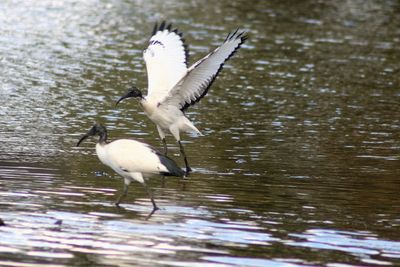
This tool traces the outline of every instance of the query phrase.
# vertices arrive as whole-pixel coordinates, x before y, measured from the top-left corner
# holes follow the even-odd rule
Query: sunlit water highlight
[[[283,266],[383,266],[400,264],[400,200],[398,196],[400,155],[399,4],[395,1],[351,1],[334,3],[285,1],[276,3],[237,1],[202,2],[156,1],[34,1],[8,0],[0,4],[0,217],[7,224],[0,227],[0,265],[5,266]],[[114,173],[99,163],[94,154],[94,141],[76,149],[77,139],[97,120],[108,127],[112,139],[123,137],[135,138],[160,147],[156,129],[133,100],[116,109],[114,102],[132,83],[144,89],[147,83],[142,54],[155,20],[169,19],[184,32],[191,52],[190,62],[194,62],[224,40],[227,33],[239,26],[249,31],[249,40],[240,52],[227,64],[206,98],[187,113],[205,136],[183,138],[194,172],[187,180],[155,178],[149,182],[161,209],[149,218],[151,204],[141,185],[133,184],[123,208],[117,209],[113,204],[123,183]],[[167,137],[172,155],[182,165],[173,137]]]

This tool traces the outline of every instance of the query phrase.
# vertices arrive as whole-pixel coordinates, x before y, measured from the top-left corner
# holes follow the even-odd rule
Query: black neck
[[[144,99],[142,92],[139,90],[138,89],[139,93],[139,99],[142,100]]]
[[[99,141],[97,141],[101,144],[106,144],[107,142],[107,132],[105,128],[104,127],[100,127],[102,128],[98,129]]]

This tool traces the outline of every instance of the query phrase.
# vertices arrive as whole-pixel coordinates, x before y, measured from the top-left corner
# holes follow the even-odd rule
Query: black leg
[[[150,219],[153,214],[154,214],[156,210],[154,209],[146,216],[145,220],[146,220]]]
[[[146,183],[143,183],[145,189],[148,195],[151,200],[153,206],[153,210],[152,214],[153,213],[157,210],[159,209],[156,204],[155,202],[151,191],[148,187]]]
[[[167,155],[167,146],[166,139],[164,138],[162,138],[162,140],[164,148],[164,155]]]
[[[180,147],[180,151],[181,155],[185,158],[184,159],[186,170],[186,175],[190,175],[189,174],[192,170],[189,165],[188,162],[186,155],[184,151],[183,145],[182,145],[181,141],[178,141]]]
[[[162,175],[162,188],[165,188],[165,175]]]
[[[118,207],[119,207],[119,203],[120,205],[122,199],[127,195],[129,186],[124,183],[123,191],[122,192],[118,198],[116,203],[114,204]]]
[[[164,155],[166,156],[168,153],[167,141],[165,140],[165,136],[162,140],[163,141],[164,149]],[[165,185],[165,177],[163,174],[162,186],[164,187]]]

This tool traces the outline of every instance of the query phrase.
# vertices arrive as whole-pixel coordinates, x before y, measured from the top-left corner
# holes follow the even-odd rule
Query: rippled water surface
[[[7,224],[0,227],[0,266],[249,266],[359,266],[400,265],[400,6],[398,1],[281,1],[142,1],[6,0],[0,2],[0,218]],[[156,129],[133,99],[115,109],[114,102],[132,83],[145,90],[147,79],[142,55],[155,21],[170,20],[184,33],[190,49],[190,63],[194,62],[223,41],[228,32],[239,27],[248,31],[249,39],[240,51],[228,62],[206,97],[187,113],[204,135],[200,137],[184,136],[186,151],[194,171],[187,180],[156,177],[149,182],[161,209],[150,217],[151,204],[143,188],[137,183],[132,184],[129,195],[119,210],[113,204],[122,185],[121,179],[96,159],[93,140],[76,149],[77,140],[96,121],[107,125],[111,139],[122,137],[135,138],[161,148]],[[176,162],[183,165],[173,138],[169,135],[167,139]]]

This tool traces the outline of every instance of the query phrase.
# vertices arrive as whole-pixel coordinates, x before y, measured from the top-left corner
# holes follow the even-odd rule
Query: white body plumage
[[[147,98],[143,98],[140,102],[146,114],[156,125],[161,139],[165,139],[165,130],[170,132],[174,137],[178,141],[180,141],[180,132],[193,132],[201,136],[201,133],[193,124],[184,114],[178,107],[174,106],[169,106],[165,109],[159,109],[159,103],[155,101],[148,101]]]
[[[111,168],[125,179],[131,180],[135,180],[140,183],[144,183],[144,177],[146,178],[156,174],[164,173],[168,173],[168,170],[166,166],[162,164],[159,156],[157,156],[157,152],[147,145],[138,141],[127,139],[119,139],[107,144],[105,143],[96,143],[96,153],[101,162]]]

